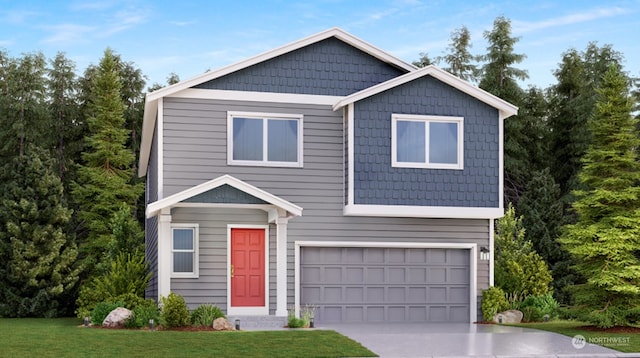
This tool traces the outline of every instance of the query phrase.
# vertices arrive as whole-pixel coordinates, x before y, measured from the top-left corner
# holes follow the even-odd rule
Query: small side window
[[[198,269],[198,226],[195,224],[174,224],[172,227],[172,277],[198,277],[199,274]]]

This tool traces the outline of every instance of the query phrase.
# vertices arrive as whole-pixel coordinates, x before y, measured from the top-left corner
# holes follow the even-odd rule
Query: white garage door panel
[[[470,249],[398,248],[349,248],[303,247],[301,251],[301,304],[317,305],[316,321],[324,322],[468,322],[469,318],[470,277],[469,256]]]

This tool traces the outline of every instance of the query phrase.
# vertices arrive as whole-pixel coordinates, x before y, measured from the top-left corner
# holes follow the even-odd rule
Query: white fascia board
[[[383,217],[429,218],[473,219],[495,219],[503,216],[504,212],[503,208],[486,208],[464,207],[425,206],[380,205],[365,205],[355,204],[355,205],[345,205],[343,212],[345,216],[360,216]]]
[[[147,218],[157,215],[162,209],[169,208],[185,200],[205,192],[216,188],[226,184],[284,210],[288,212],[293,216],[302,216],[302,208],[285,200],[249,184],[229,175],[224,175],[217,178],[188,189],[152,203],[147,206],[146,214]]]
[[[206,89],[197,89],[189,88],[167,96],[173,98],[213,99],[222,100],[249,101],[263,102],[282,103],[305,104],[328,105],[330,106],[344,97],[341,96],[315,95],[266,92],[242,91]]]
[[[337,102],[333,106],[334,111],[347,105],[361,100],[390,89],[422,77],[429,75],[481,101],[499,110],[500,119],[504,119],[513,115],[517,114],[518,108],[510,103],[479,88],[433,65],[430,65],[419,70],[414,71],[360,91],[348,96]]]
[[[145,176],[147,170],[150,157],[150,154],[158,109],[158,100],[150,101],[147,99],[145,103],[144,113],[141,137],[140,152],[138,171],[138,176],[141,177]]]

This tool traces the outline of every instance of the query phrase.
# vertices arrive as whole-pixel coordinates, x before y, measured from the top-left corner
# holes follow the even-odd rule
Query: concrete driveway
[[[450,323],[434,324],[370,323],[372,324],[334,324],[320,325],[319,328],[334,330],[360,343],[381,357],[640,357],[640,355],[626,354],[596,345],[580,342],[572,342],[572,338],[553,333],[524,328],[493,325],[459,324]]]

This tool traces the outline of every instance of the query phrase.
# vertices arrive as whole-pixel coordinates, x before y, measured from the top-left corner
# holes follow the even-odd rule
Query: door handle
[[[232,263],[231,268],[231,278],[235,277],[234,276],[234,266]]]

